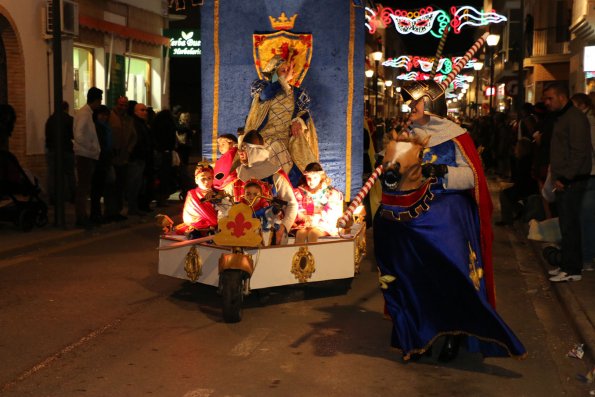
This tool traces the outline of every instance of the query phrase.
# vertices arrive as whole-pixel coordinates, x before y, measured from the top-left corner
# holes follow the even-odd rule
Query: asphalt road
[[[454,363],[438,364],[434,357],[403,364],[399,352],[389,347],[391,325],[382,314],[383,302],[378,287],[371,236],[368,232],[368,255],[347,294],[330,285],[281,287],[247,297],[242,322],[228,325],[221,320],[220,301],[215,289],[157,274],[157,228],[147,225],[108,233],[102,230],[88,238],[67,240],[0,260],[0,396],[162,396],[167,397],[280,396],[588,396],[590,388],[576,380],[576,376],[586,372],[586,362],[565,357],[576,338],[528,246],[509,229],[497,229],[494,248],[499,312],[521,339],[529,352],[527,360],[487,359],[463,351]]]

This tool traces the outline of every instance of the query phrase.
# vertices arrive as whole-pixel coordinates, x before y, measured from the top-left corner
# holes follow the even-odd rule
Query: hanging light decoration
[[[441,38],[444,31],[449,25],[455,34],[460,34],[462,28],[466,26],[475,27],[504,22],[508,19],[503,15],[498,14],[493,10],[489,11],[479,10],[471,6],[463,6],[457,7],[453,5],[450,9],[450,15],[445,11],[440,9],[436,10],[431,6],[425,7],[412,11],[396,9],[395,10],[378,4],[375,10],[369,7],[365,7],[365,25],[369,33],[374,34],[379,27],[385,28],[393,23],[398,33],[403,34],[407,34],[424,35],[428,33],[437,38]]]

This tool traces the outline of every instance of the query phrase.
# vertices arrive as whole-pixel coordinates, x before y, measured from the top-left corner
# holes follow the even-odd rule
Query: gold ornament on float
[[[196,247],[197,246],[192,246],[185,257],[185,261],[184,268],[188,277],[192,282],[196,282],[202,273],[202,260]]]
[[[294,255],[292,261],[292,266],[291,273],[302,283],[307,282],[312,276],[315,271],[315,261],[312,253],[308,250],[307,246],[302,246]]]

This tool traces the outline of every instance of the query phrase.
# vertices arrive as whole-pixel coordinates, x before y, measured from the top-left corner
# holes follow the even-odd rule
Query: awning
[[[79,17],[79,24],[86,28],[112,34],[125,38],[127,38],[146,43],[159,46],[163,45],[165,46],[169,46],[170,42],[169,38],[125,26],[102,20],[87,16],[81,15]]]

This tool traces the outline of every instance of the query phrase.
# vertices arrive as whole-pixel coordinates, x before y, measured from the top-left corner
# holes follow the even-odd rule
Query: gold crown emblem
[[[289,30],[293,29],[298,14],[294,14],[289,20],[283,11],[277,19],[269,15],[269,18],[271,25],[274,30]]]

